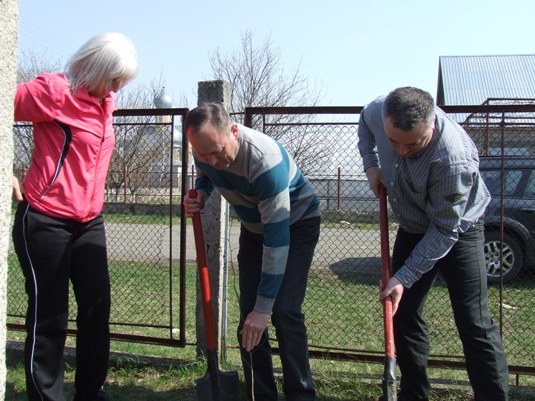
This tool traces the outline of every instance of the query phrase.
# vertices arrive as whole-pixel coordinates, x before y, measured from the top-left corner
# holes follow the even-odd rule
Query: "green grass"
[[[178,364],[155,364],[149,365],[132,360],[113,362],[109,371],[106,388],[111,400],[162,401],[174,400],[187,401],[197,400],[196,393],[196,380],[206,373],[206,365],[200,361]],[[312,364],[317,390],[317,401],[374,401],[381,393],[378,367],[359,364],[351,364],[346,372],[335,368],[333,361],[324,361],[319,364],[331,364],[331,369],[318,365],[318,361],[313,359]],[[433,387],[430,401],[468,401],[472,394],[466,382],[441,381],[432,381]],[[6,393],[6,400],[15,401],[25,401],[24,369],[20,363],[11,361],[8,365]],[[526,387],[510,387],[510,401],[535,401],[535,389]],[[65,392],[67,399],[72,399],[74,374],[72,363],[67,363],[65,378]],[[237,370],[241,373],[238,367],[225,365],[223,371]],[[281,377],[277,376],[281,399],[283,399]],[[242,395],[241,399],[245,401],[243,380],[241,386]]]
[[[342,273],[325,269],[311,271],[304,309],[306,315],[311,349],[320,346],[346,347],[382,355],[382,311],[378,301],[377,276],[359,273],[358,269]],[[122,358],[112,363],[107,386],[113,400],[195,400],[195,379],[203,375],[206,370],[205,362],[197,357],[195,327],[196,267],[189,265],[186,276],[186,338],[188,345],[184,348],[149,345],[132,342],[112,341],[112,351],[130,355],[127,361]],[[178,320],[178,264],[173,264],[173,272],[169,275],[168,264],[157,258],[145,262],[109,260],[112,285],[112,321],[129,322],[127,326],[112,326],[112,331],[166,338]],[[318,400],[346,401],[353,400],[374,400],[381,392],[379,385],[383,365],[315,359],[311,363],[318,390]],[[510,364],[534,367],[535,363],[535,336],[532,329],[535,317],[535,305],[532,301],[534,281],[528,279],[506,286],[503,303],[504,340]],[[426,315],[430,323],[432,354],[437,355],[458,355],[462,354],[452,316],[446,287],[439,284],[432,291],[427,302]],[[433,400],[468,400],[470,394],[465,372],[461,370],[441,369],[430,369],[429,374],[433,381]],[[228,340],[227,359],[223,369],[241,371],[237,342],[234,334],[238,319],[236,274],[230,270],[228,285]],[[22,275],[17,263],[10,257],[9,262],[8,303],[10,310],[15,310],[24,315],[25,301]],[[15,361],[10,361],[8,368],[8,383],[6,399],[16,401],[24,399],[24,369]],[[511,400],[535,400],[535,390],[527,394],[520,391],[535,384],[535,378],[531,376],[520,376],[521,388],[511,388]],[[107,221],[153,224],[154,217],[112,215]],[[494,286],[489,289],[489,300],[493,315],[498,319],[499,291]],[[73,369],[71,362],[66,369],[66,394],[72,394]],[[9,331],[8,339],[22,342],[24,333]],[[160,358],[160,363],[145,364],[140,356],[154,356]],[[160,328],[142,327],[147,323],[164,326]],[[162,216],[163,220],[155,224],[167,224],[169,218]],[[274,361],[276,368],[280,369],[280,362],[275,355]],[[73,346],[73,338],[68,338],[68,345]],[[170,282],[175,290],[169,294]],[[75,318],[73,306],[70,318]]]
[[[123,363],[112,366],[109,371],[106,389],[111,400],[161,401],[176,400],[190,401],[196,399],[195,392],[195,378],[202,374],[202,365],[198,363],[183,367],[147,366],[140,366],[129,363]],[[24,369],[20,363],[14,363],[8,367],[6,394],[5,400],[18,401],[27,400],[25,392],[24,375]],[[67,401],[73,398],[74,392],[74,370],[71,364],[67,364],[65,374],[65,393]]]
[[[153,214],[149,215],[110,213],[109,213],[104,216],[105,222],[112,223],[142,224],[168,225],[170,221],[169,215],[155,215]],[[179,225],[182,217],[176,216],[172,216],[172,225]],[[186,219],[187,223],[192,219]]]

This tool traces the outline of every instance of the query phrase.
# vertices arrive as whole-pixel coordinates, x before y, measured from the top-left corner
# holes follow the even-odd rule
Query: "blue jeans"
[[[315,388],[310,370],[305,320],[301,308],[305,296],[308,275],[320,229],[320,217],[298,221],[291,226],[291,235],[289,253],[283,280],[273,308],[271,320],[274,326],[279,348],[283,374],[283,390],[287,401],[298,401],[313,400],[315,396]],[[254,309],[261,272],[263,249],[263,235],[252,233],[242,226],[240,236],[238,260],[239,266],[240,301],[240,322],[237,333],[241,330],[244,318]],[[269,340],[268,330],[266,329],[259,345],[250,354],[240,347],[245,379],[247,386],[248,398],[251,399],[254,390],[254,401],[274,401],[278,399],[278,394],[273,373],[272,355]],[[238,340],[241,344],[241,337],[238,333]]]
[[[426,372],[429,351],[428,326],[422,314],[427,295],[439,272],[447,284],[455,321],[463,347],[469,379],[473,389],[476,401],[503,401],[508,399],[508,370],[505,353],[498,329],[490,315],[488,305],[486,272],[483,245],[484,240],[483,223],[480,221],[460,237],[449,253],[437,262],[433,269],[425,274],[410,288],[405,290],[397,312],[394,317],[394,332],[398,366],[401,372],[400,385],[401,389],[400,400],[428,400],[430,386]],[[410,234],[399,228],[393,250],[392,265],[394,273],[400,268],[422,237],[420,234]]]

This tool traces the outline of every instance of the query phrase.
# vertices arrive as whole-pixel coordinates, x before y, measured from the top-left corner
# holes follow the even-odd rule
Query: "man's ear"
[[[231,132],[236,140],[239,138],[239,130],[238,125],[237,123],[233,123],[231,126]]]

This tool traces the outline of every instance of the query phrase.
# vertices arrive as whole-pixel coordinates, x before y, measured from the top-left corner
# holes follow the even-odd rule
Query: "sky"
[[[175,107],[195,107],[198,82],[212,80],[209,58],[217,49],[222,54],[240,50],[242,35],[247,31],[252,32],[254,42],[260,46],[268,37],[280,54],[282,67],[286,72],[298,69],[312,87],[323,90],[320,106],[361,106],[399,86],[417,86],[436,96],[439,56],[515,54],[534,54],[534,24],[535,0],[354,0],[225,0],[184,1],[176,0],[103,0],[81,1],[49,0],[19,0],[19,54],[42,55],[63,66],[70,55],[93,35],[108,31],[122,32],[131,38],[138,52],[140,72],[133,84],[150,86],[151,82],[165,82],[166,91],[172,98]]]

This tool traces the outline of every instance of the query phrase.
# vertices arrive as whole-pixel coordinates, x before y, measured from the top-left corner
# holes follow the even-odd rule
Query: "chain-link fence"
[[[181,119],[186,113],[187,109],[122,110],[116,113],[114,120],[116,143],[107,178],[104,212],[112,296],[111,326],[112,338],[135,341],[184,346],[187,341],[194,342],[194,337],[185,339],[185,315],[186,268],[185,261],[185,222],[180,219],[182,186],[188,181],[182,178],[189,173],[183,168],[188,162],[187,148],[182,146],[183,137]],[[22,329],[27,305],[23,276],[12,246],[8,258],[8,324],[10,328]],[[15,175],[22,180],[29,166],[33,140],[32,126],[28,124],[16,124],[14,128],[15,157],[14,164]],[[75,330],[76,303],[71,298],[69,315],[71,332]]]
[[[381,271],[378,202],[369,188],[362,170],[357,148],[357,133],[360,108],[251,108],[246,111],[245,122],[252,127],[279,139],[294,157],[315,184],[322,203],[322,229],[312,268],[304,309],[309,330],[309,342],[313,353],[352,359],[381,361],[384,352],[382,310],[378,300],[378,283]],[[451,117],[463,125],[477,145],[482,158],[482,174],[493,195],[493,200],[486,213],[486,254],[490,286],[489,302],[493,316],[500,326],[512,371],[534,374],[535,338],[530,329],[535,321],[535,307],[530,299],[535,282],[532,270],[535,228],[535,105],[511,106],[511,101],[493,105],[452,109]],[[454,324],[447,288],[439,278],[426,303],[425,315],[429,322],[431,349],[430,365],[458,367],[463,363],[462,347]],[[397,223],[390,217],[390,242],[392,246]]]
[[[378,202],[370,191],[362,170],[357,148],[357,135],[360,107],[317,107],[313,108],[287,108],[249,109],[243,118],[245,123],[276,138],[282,142],[317,188],[322,210],[322,228],[312,267],[304,309],[309,330],[309,341],[312,355],[368,361],[383,362],[383,335],[382,308],[378,301],[378,283],[381,271]],[[186,323],[186,292],[193,291],[187,299],[195,299],[195,266],[186,267],[186,245],[185,221],[180,219],[180,197],[190,181],[187,146],[182,146],[182,132],[178,118],[184,116],[187,110],[169,111],[147,110],[120,111],[116,117],[117,142],[108,179],[105,212],[110,269],[113,290],[112,327],[117,338],[172,344],[194,342],[194,305]],[[535,374],[534,337],[531,330],[535,319],[535,307],[531,299],[535,278],[532,269],[535,247],[533,242],[535,205],[534,105],[506,105],[495,103],[484,106],[444,109],[467,129],[480,150],[482,173],[493,195],[493,203],[486,214],[486,246],[490,285],[489,298],[492,314],[500,325],[512,372]],[[429,323],[432,355],[430,365],[463,366],[462,350],[454,324],[447,289],[439,279],[427,301],[425,313]],[[23,281],[14,253],[9,254],[8,321],[11,327],[22,327],[26,304]],[[228,328],[236,327],[238,318],[236,265],[238,225],[231,225],[229,290]],[[21,178],[28,166],[31,149],[31,126],[22,124],[15,127],[16,160],[15,171]],[[393,244],[397,223],[390,217],[390,243]],[[227,345],[237,346],[234,330],[230,328]],[[186,324],[192,334],[185,338]]]

